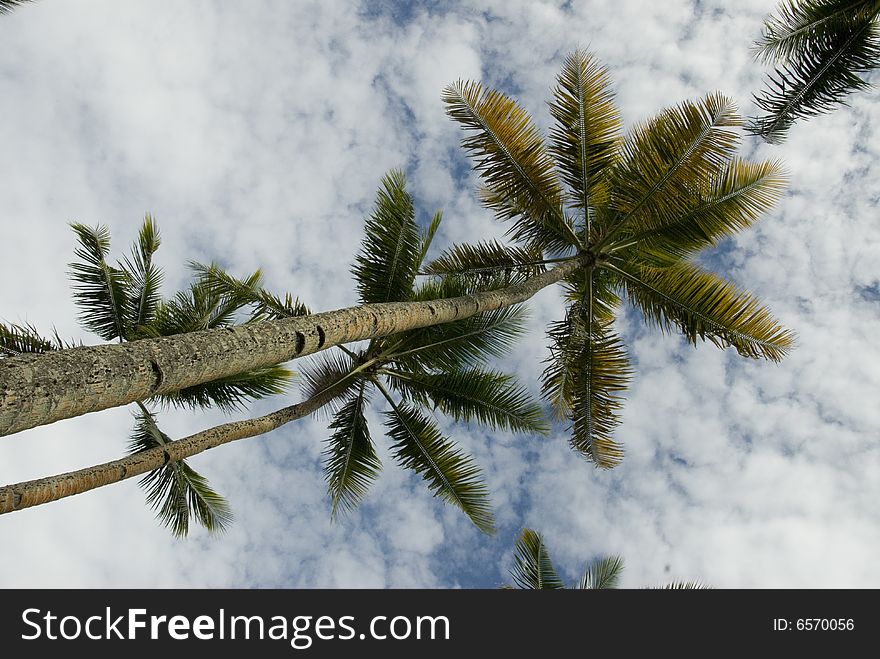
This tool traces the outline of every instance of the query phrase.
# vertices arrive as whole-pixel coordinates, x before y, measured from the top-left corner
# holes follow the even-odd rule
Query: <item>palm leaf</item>
[[[766,20],[762,36],[755,45],[756,55],[765,62],[797,60],[804,52],[842,33],[849,31],[854,23],[875,17],[880,10],[874,0],[783,0],[777,7],[778,15],[772,15]]]
[[[405,403],[395,403],[388,393],[380,386],[392,409],[385,413],[387,431],[394,443],[391,448],[395,458],[404,468],[411,469],[422,476],[435,496],[460,508],[483,533],[494,534],[494,521],[486,487],[482,480],[480,471],[471,458],[458,449],[452,441],[442,435],[434,423],[413,407]]]
[[[663,589],[711,589],[712,587],[700,581],[677,581],[666,584],[661,587]]]
[[[0,14],[6,13],[10,12],[17,7],[33,0],[0,0]]]
[[[622,558],[618,556],[609,556],[600,558],[591,563],[586,569],[581,579],[578,583],[577,588],[582,589],[613,589],[618,587],[620,576],[624,566]]]
[[[503,283],[507,285],[519,282],[546,270],[541,250],[533,247],[529,248],[502,245],[496,241],[486,241],[473,244],[455,244],[424,268],[425,274],[473,277],[484,281],[499,274],[503,275]]]
[[[524,331],[527,312],[523,307],[508,307],[477,315],[461,320],[393,335],[385,341],[388,346],[387,357],[406,365],[408,370],[425,369],[454,370],[483,363],[490,357],[500,357],[507,353]]]
[[[144,328],[151,323],[160,300],[159,290],[163,276],[162,271],[153,264],[152,257],[159,247],[161,242],[159,232],[151,216],[147,214],[140,230],[137,243],[132,249],[131,258],[124,258],[121,268],[126,282],[126,287],[129,292],[123,314],[125,318],[125,326],[128,331],[128,338],[135,338],[140,335],[147,335],[151,333]]]
[[[417,262],[417,268],[422,265],[442,220],[442,213],[438,210],[433,217],[428,227],[425,232],[421,237],[419,255]]]
[[[33,325],[28,324],[24,325],[0,323],[0,357],[14,356],[24,354],[41,354],[59,349],[59,347],[53,340],[42,337]]]
[[[510,574],[517,588],[538,590],[543,589],[563,589],[564,585],[554,567],[541,535],[533,530],[527,528],[522,531],[515,545],[514,567],[510,570]]]
[[[340,408],[329,427],[335,431],[328,441],[324,453],[324,471],[332,503],[332,517],[336,516],[339,510],[353,510],[366,494],[369,486],[377,476],[382,466],[373,446],[364,412],[365,407],[369,402],[365,392],[365,383],[361,382],[356,394],[349,397],[348,401]]]
[[[216,296],[241,301],[242,306],[250,304],[253,308],[251,320],[275,320],[283,318],[310,315],[309,309],[297,298],[288,293],[282,298],[268,291],[261,286],[262,275],[260,269],[244,280],[233,277],[217,265],[213,263],[207,266],[196,262],[190,262],[190,267],[197,275],[200,286],[206,287]]]
[[[794,345],[794,334],[781,327],[766,308],[755,298],[713,274],[687,262],[683,262],[668,268],[611,266],[624,277],[626,291],[630,299],[643,313],[646,319],[668,332],[673,325],[694,345],[697,339],[708,340],[722,348],[733,346],[742,356],[780,361]]]
[[[514,220],[508,233],[514,241],[552,252],[563,252],[580,243],[562,210],[562,191],[554,170],[553,161],[544,145],[543,138],[526,111],[509,97],[495,90],[484,90],[480,83],[459,81],[444,89],[443,99],[447,107],[447,114],[461,125],[468,134],[462,141],[463,148],[476,159],[475,168],[481,175],[485,185],[484,202],[502,220]]]
[[[786,187],[787,179],[781,163],[777,161],[768,161],[753,163],[734,158],[722,171],[708,182],[705,190],[694,195],[692,208],[669,224],[637,233],[632,238],[632,242],[638,246],[636,257],[658,265],[670,265],[681,258],[706,247],[716,245],[718,241],[750,226],[776,203]]]
[[[296,374],[280,364],[267,367],[251,370],[239,374],[155,396],[151,399],[167,407],[207,408],[214,406],[228,413],[244,409],[249,401],[285,393]]]
[[[610,171],[612,191],[611,207],[619,214],[594,250],[607,246],[613,237],[623,230],[646,230],[673,223],[677,218],[691,210],[692,187],[695,181],[710,180],[721,172],[733,155],[739,139],[737,134],[729,129],[741,125],[732,102],[721,94],[712,94],[697,102],[687,101],[663,111],[648,122],[633,129],[622,145],[620,163]]]
[[[188,535],[190,521],[194,520],[211,532],[224,531],[232,523],[233,516],[227,502],[209,486],[208,481],[183,461],[168,462],[162,467],[148,473],[139,483],[147,491],[147,502],[157,513],[157,519],[179,537]],[[130,454],[164,445],[172,440],[157,427],[153,415],[142,407],[136,418],[136,423],[129,446]]]
[[[338,405],[340,400],[348,394],[363,379],[363,374],[355,371],[356,365],[352,358],[341,351],[332,351],[322,353],[307,361],[302,369],[302,395],[304,400],[309,400],[319,396],[323,397],[326,401],[318,410],[322,413],[336,414],[339,409]]]
[[[352,272],[355,277],[360,298],[363,303],[378,303],[409,300],[423,247],[414,218],[414,208],[411,196],[406,191],[406,178],[401,170],[392,170],[382,179],[382,187],[378,192],[374,213],[366,220],[365,233],[361,249],[356,257]]]
[[[789,128],[798,119],[832,111],[850,94],[868,87],[868,83],[859,75],[877,68],[880,61],[880,33],[876,19],[876,9],[874,14],[858,17],[799,52],[796,57],[776,69],[766,82],[765,90],[754,96],[755,103],[764,111],[764,115],[753,119],[747,128],[751,133],[759,135],[772,144],[783,142]]]
[[[128,295],[127,284],[123,270],[111,266],[105,261],[110,248],[110,236],[108,227],[100,225],[94,228],[90,228],[78,223],[71,223],[71,227],[77,236],[79,245],[75,251],[75,256],[80,260],[69,264],[71,278],[73,282],[74,299],[80,308],[79,320],[84,327],[106,340],[121,339],[127,338],[128,332],[125,323],[125,309],[128,304]]]
[[[435,407],[456,421],[476,421],[493,429],[506,429],[514,432],[546,434],[549,430],[539,405],[534,402],[524,388],[516,384],[512,377],[498,372],[472,368],[460,371],[433,373],[418,372],[408,373],[392,369],[383,370],[390,379],[396,382],[398,390],[407,392],[408,396],[419,402],[425,399],[432,401]]]
[[[607,203],[609,191],[603,172],[615,162],[621,126],[621,118],[615,105],[607,70],[588,54],[578,50],[567,57],[558,78],[550,111],[557,123],[551,131],[552,152],[562,171],[563,179],[571,189],[570,202],[574,207],[582,209],[586,217],[589,207]]]

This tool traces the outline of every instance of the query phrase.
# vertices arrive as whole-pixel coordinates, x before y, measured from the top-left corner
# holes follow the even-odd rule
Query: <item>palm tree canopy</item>
[[[549,261],[576,259],[581,265],[564,283],[567,314],[549,327],[550,353],[543,379],[543,394],[571,425],[571,447],[601,468],[613,467],[623,458],[622,448],[613,435],[631,370],[624,346],[612,323],[624,297],[643,313],[645,320],[665,331],[679,331],[691,344],[707,340],[722,348],[732,347],[744,356],[779,361],[793,345],[793,334],[782,327],[755,297],[695,263],[697,254],[752,224],[777,201],[785,186],[785,176],[779,162],[747,163],[736,157],[741,122],[731,101],[719,92],[669,108],[624,135],[606,69],[587,53],[578,50],[566,58],[549,105],[554,122],[546,141],[524,109],[507,95],[464,80],[449,85],[443,93],[448,115],[462,126],[466,134],[462,142],[481,176],[480,199],[508,228],[512,247],[491,243],[455,245],[425,268],[429,272],[474,281],[536,271]]]
[[[782,0],[777,9],[777,13],[766,20],[762,36],[755,46],[756,56],[766,63],[777,63],[774,73],[770,75],[763,91],[755,96],[755,103],[766,113],[752,120],[748,130],[772,143],[783,142],[788,130],[798,119],[832,111],[852,93],[869,87],[864,75],[880,66],[880,3],[876,0]]]
[[[551,560],[542,535],[534,530],[524,527],[515,543],[514,566],[508,571],[514,584],[502,586],[504,588],[515,588],[532,590],[547,589],[562,589],[566,588]],[[623,560],[618,556],[598,557],[588,564],[582,576],[572,587],[576,589],[618,589],[624,565]],[[708,587],[698,581],[679,581],[661,586],[667,589],[704,589]]]

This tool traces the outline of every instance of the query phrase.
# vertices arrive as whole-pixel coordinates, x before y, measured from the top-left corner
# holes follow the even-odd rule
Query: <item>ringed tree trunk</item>
[[[24,355],[0,360],[0,436],[92,412],[124,405],[257,368],[265,367],[350,342],[380,337],[408,330],[446,323],[526,301],[540,290],[569,276],[582,266],[580,259],[572,259],[517,284],[501,289],[452,298],[428,301],[369,304],[305,316],[109,345],[79,347],[36,355]]]

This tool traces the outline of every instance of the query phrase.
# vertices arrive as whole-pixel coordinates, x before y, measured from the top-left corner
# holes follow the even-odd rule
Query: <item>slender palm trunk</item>
[[[572,274],[582,264],[575,259],[507,288],[453,298],[428,301],[370,304],[306,316],[109,345],[80,347],[38,355],[26,355],[0,360],[0,435],[6,435],[59,420],[126,404],[243,372],[283,362],[337,345],[450,322],[525,301],[542,289]]]
[[[333,395],[324,393],[297,404],[283,408],[262,417],[223,424],[197,433],[190,436],[113,461],[79,470],[48,477],[0,487],[0,514],[11,512],[54,501],[137,476],[159,468],[170,462],[179,461],[207,450],[237,440],[257,436],[278,428],[291,421],[305,417],[324,405]]]

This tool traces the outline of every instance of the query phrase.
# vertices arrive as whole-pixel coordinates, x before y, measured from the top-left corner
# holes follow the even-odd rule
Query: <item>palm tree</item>
[[[494,244],[455,245],[430,266],[430,272],[461,276],[484,276],[493,262],[502,270],[518,262],[530,265],[553,260],[580,266],[563,280],[566,304],[565,318],[550,325],[550,356],[543,378],[543,394],[572,426],[572,447],[600,467],[614,467],[622,457],[622,447],[612,438],[631,371],[621,339],[614,332],[613,319],[623,297],[627,298],[649,322],[664,331],[679,330],[691,344],[705,339],[723,348],[731,346],[744,356],[779,361],[791,347],[793,338],[754,297],[695,263],[700,251],[751,225],[780,196],[785,180],[778,162],[749,163],[734,157],[739,137],[732,129],[742,125],[730,100],[718,93],[664,110],[623,137],[606,70],[590,56],[578,50],[566,59],[549,105],[554,122],[548,146],[524,109],[501,92],[484,89],[479,83],[460,81],[445,89],[446,112],[467,131],[462,145],[472,156],[482,179],[481,200],[499,219],[509,223],[508,235],[518,248],[515,252]]]
[[[782,359],[794,340],[755,298],[694,263],[701,250],[749,226],[774,203],[785,185],[780,165],[774,162],[748,163],[735,157],[739,120],[731,102],[718,93],[665,110],[623,138],[605,70],[590,56],[578,51],[567,58],[550,104],[555,123],[549,148],[527,114],[512,99],[474,83],[459,82],[445,90],[448,113],[470,132],[463,146],[475,156],[484,181],[482,200],[510,224],[511,247],[489,242],[454,246],[423,270],[445,279],[402,302],[374,301],[347,309],[155,339],[143,339],[119,346],[86,347],[0,360],[0,434],[171,392],[359,340],[371,340],[373,348],[381,338],[432,327],[521,303],[548,285],[562,281],[567,302],[565,318],[550,326],[551,353],[542,388],[560,415],[572,422],[572,446],[600,467],[615,466],[623,453],[612,435],[630,371],[624,347],[611,326],[622,297],[626,297],[663,331],[678,329],[691,344],[704,339],[752,358]],[[24,496],[6,489],[6,509],[22,504]],[[388,300],[368,294],[378,283],[364,280],[361,299]],[[381,271],[376,264],[361,264],[364,276]],[[375,356],[349,352],[350,366],[363,359]],[[265,428],[278,420],[265,417],[252,427]],[[361,403],[347,399],[351,419]],[[212,432],[186,439],[207,440]]]
[[[228,327],[240,316],[239,311],[250,304],[250,300],[234,293],[221,293],[207,287],[200,281],[168,300],[162,300],[158,292],[164,275],[153,259],[161,243],[158,228],[149,213],[145,218],[130,255],[113,265],[109,263],[110,237],[107,227],[90,228],[77,222],[71,225],[77,237],[76,261],[69,264],[75,301],[81,310],[79,320],[84,327],[106,341],[132,341],[146,337],[168,336],[218,327]],[[240,408],[248,401],[284,392],[294,374],[279,363],[265,368],[248,370],[235,376],[156,396],[144,402],[138,401],[131,447],[133,452],[153,450],[164,456],[164,446],[170,439],[158,427],[155,413],[147,406],[154,403],[167,407],[207,408],[215,406],[229,412]],[[147,500],[157,511],[157,518],[179,536],[186,535],[191,518],[210,530],[223,530],[232,519],[228,503],[209,486],[208,481],[182,460],[169,461],[162,459],[141,482],[148,492]],[[42,354],[74,347],[56,335],[51,338],[42,337],[33,326],[0,323],[0,355]],[[288,314],[301,315],[308,312],[299,302],[288,301]],[[246,324],[260,320],[264,314],[258,311],[245,320]],[[259,271],[247,281],[254,289],[259,282]]]
[[[501,586],[508,589],[562,589],[566,588],[551,560],[542,536],[532,529],[524,528],[517,540],[515,547],[514,566],[509,572],[514,585]],[[582,576],[572,587],[576,589],[613,589],[618,587],[621,574],[624,566],[622,558],[618,556],[599,557],[588,564]],[[708,587],[700,582],[684,581],[686,582],[673,582],[661,587],[667,589],[704,589]]]
[[[880,0],[783,0],[778,7],[778,15],[771,15],[765,23],[762,37],[756,44],[756,56],[766,63],[776,63],[775,73],[769,76],[764,90],[753,98],[765,114],[752,120],[748,130],[772,143],[781,143],[785,138],[788,130],[796,120],[832,111],[851,93],[865,89],[869,85],[862,75],[880,67]]]
[[[491,508],[477,469],[419,408],[429,403],[455,420],[474,420],[495,429],[540,433],[547,431],[540,409],[508,375],[472,366],[490,356],[500,357],[521,332],[523,315],[520,309],[506,308],[443,325],[374,339],[358,353],[342,347],[339,355],[328,356],[305,371],[304,401],[260,418],[226,424],[174,442],[157,428],[151,412],[141,407],[130,457],[58,476],[8,486],[0,490],[0,511],[22,509],[148,472],[149,501],[160,505],[161,517],[181,535],[186,534],[186,520],[200,509],[187,504],[191,497],[173,495],[163,485],[186,476],[199,487],[202,483],[181,460],[214,446],[263,433],[329,405],[336,407],[324,463],[334,512],[356,506],[380,468],[363,412],[375,388],[388,402],[387,425],[398,462],[422,475],[436,495],[462,508],[483,532],[493,531]],[[354,271],[362,303],[404,301],[463,295],[477,291],[472,284],[455,279],[415,285],[416,275],[442,219],[437,212],[424,235],[419,235],[403,172],[393,171],[385,178]],[[227,304],[211,313],[178,294],[175,305],[158,306],[158,312],[129,314],[145,321],[136,324],[114,314],[112,300],[138,298],[105,283],[113,278],[96,279],[108,269],[89,265],[86,273],[89,286],[86,302],[95,328],[104,330],[104,337],[133,336],[130,326],[143,334],[170,334],[201,329],[192,319],[219,316],[248,303],[254,307],[250,320],[302,315],[307,309],[288,294],[283,300],[259,287],[259,272],[244,280],[235,279],[215,266],[192,265],[200,276],[192,288],[194,300],[225,300]],[[214,382],[174,394],[170,399],[232,407],[246,395],[253,398],[279,392],[273,380],[255,392]],[[136,267],[120,270],[152,273],[149,257],[139,259]],[[159,284],[154,277],[140,276],[139,281],[149,279],[153,294]],[[202,495],[200,502],[219,499]]]

